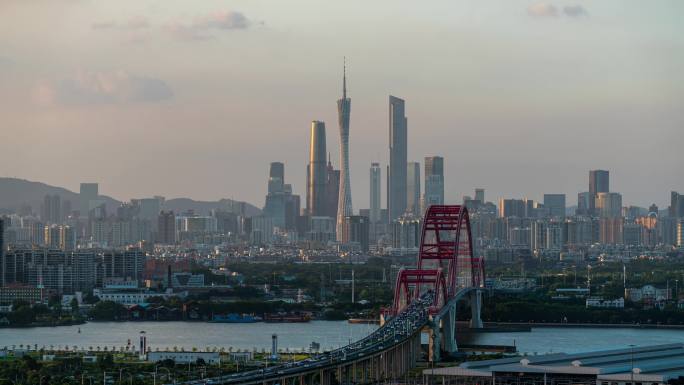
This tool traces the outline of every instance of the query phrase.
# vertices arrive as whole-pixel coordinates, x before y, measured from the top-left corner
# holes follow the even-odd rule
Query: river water
[[[313,341],[319,343],[322,349],[344,346],[351,340],[359,339],[373,331],[378,326],[366,324],[350,324],[345,321],[313,321],[308,323],[262,323],[240,324],[188,322],[95,322],[72,326],[11,329],[0,329],[0,348],[26,345],[50,348],[67,345],[71,348],[75,345],[79,348],[116,347],[126,346],[129,340],[135,347],[141,330],[146,332],[148,344],[153,350],[177,347],[187,349],[223,348],[269,350],[271,346],[271,335],[277,334],[279,348],[305,351]],[[529,354],[555,352],[576,352],[624,347],[633,344],[637,346],[677,342],[684,343],[684,330],[637,329],[623,328],[610,329],[602,328],[543,328],[533,328],[531,332],[497,333],[486,333],[471,337],[466,343],[501,345],[516,345],[518,351]]]

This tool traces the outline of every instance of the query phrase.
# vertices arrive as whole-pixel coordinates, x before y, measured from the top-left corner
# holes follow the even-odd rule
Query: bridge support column
[[[453,354],[457,351],[456,332],[456,306],[455,302],[449,305],[448,304],[449,308],[442,321],[442,326],[445,340],[444,349],[449,355]]]
[[[435,317],[432,321],[431,331],[429,339],[429,356],[428,360],[434,362],[440,361],[441,357],[441,342],[440,323],[441,319],[439,317]]]
[[[481,290],[475,290],[470,293],[471,317],[470,324],[470,328],[483,328],[484,326],[481,317],[482,298],[482,294]]]

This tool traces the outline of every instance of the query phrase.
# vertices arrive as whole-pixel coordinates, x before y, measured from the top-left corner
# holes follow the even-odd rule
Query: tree
[[[90,315],[96,320],[118,320],[124,318],[126,315],[126,308],[122,305],[118,303],[111,301],[100,301],[94,305],[94,306],[90,311]]]
[[[77,314],[79,311],[79,304],[77,299],[76,298],[72,298],[70,305],[72,313]]]
[[[29,306],[22,306],[18,308],[9,313],[7,317],[11,324],[16,325],[29,325],[35,321],[36,315],[35,311]]]

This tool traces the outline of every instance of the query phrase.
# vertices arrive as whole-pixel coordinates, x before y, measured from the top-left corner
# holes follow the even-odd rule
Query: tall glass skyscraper
[[[589,208],[590,214],[594,215],[598,215],[596,204],[596,200],[598,193],[606,193],[610,191],[609,184],[609,171],[605,170],[590,170],[589,175],[589,196],[590,194]]]
[[[311,126],[310,149],[310,155],[309,164],[307,168],[307,214],[310,216],[326,216],[326,192],[327,178],[326,155],[326,144],[325,123],[321,121],[312,121]]]
[[[380,222],[381,208],[381,169],[379,163],[373,162],[370,169],[370,219],[371,223],[376,223]]]
[[[346,228],[345,223],[346,218],[353,215],[353,211],[350,182],[349,159],[349,129],[350,117],[351,99],[347,97],[346,88],[346,62],[343,72],[343,93],[342,98],[337,101],[339,129],[340,133],[340,180],[336,229],[338,241],[345,243],[349,242],[344,230]]]
[[[432,156],[430,157],[425,157],[425,188],[424,201],[425,209],[432,205],[444,205],[444,159],[439,156]]]
[[[407,206],[407,119],[405,115],[405,100],[389,95],[389,139],[390,161],[388,169],[388,186],[387,190],[389,223],[398,218],[405,213]]]
[[[421,216],[421,187],[420,166],[420,162],[409,162],[407,170],[407,210],[416,216]]]

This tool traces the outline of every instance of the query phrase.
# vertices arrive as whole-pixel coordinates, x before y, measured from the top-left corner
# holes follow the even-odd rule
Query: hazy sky
[[[79,181],[99,181],[101,192],[122,199],[155,195],[209,199],[232,197],[262,206],[270,161],[286,163],[286,181],[304,196],[310,120],[326,121],[329,149],[336,167],[339,163],[336,99],[341,95],[342,56],[347,56],[349,95],[352,99],[350,144],[353,203],[356,209],[368,207],[369,165],[374,160],[386,165],[388,157],[388,94],[405,98],[409,132],[409,161],[435,154],[445,156],[447,202],[455,203],[478,187],[485,187],[488,200],[503,196],[541,199],[543,193],[567,192],[569,205],[576,203],[576,193],[587,189],[588,169],[602,168],[611,170],[611,190],[622,192],[624,204],[667,204],[670,190],[684,191],[684,1],[592,1],[463,1],[193,0],[1,0],[0,5],[0,174],[40,181],[77,190]]]

